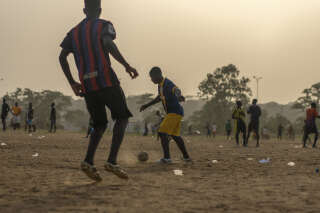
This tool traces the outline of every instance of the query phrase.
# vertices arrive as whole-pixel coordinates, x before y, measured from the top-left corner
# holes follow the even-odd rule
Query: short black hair
[[[242,104],[243,103],[239,100],[237,101],[236,102],[237,106],[241,106]]]
[[[161,67],[153,67],[150,71],[150,75],[157,74],[162,74],[162,72],[160,68]]]
[[[257,103],[259,101],[257,99],[253,99],[253,103]]]
[[[311,107],[316,108],[316,104],[317,103],[313,102],[311,103]]]
[[[91,9],[89,10],[94,9],[100,9],[101,7],[101,0],[84,0],[85,8],[87,9]]]

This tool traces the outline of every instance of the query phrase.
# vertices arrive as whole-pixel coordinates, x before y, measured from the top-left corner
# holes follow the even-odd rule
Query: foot
[[[317,148],[317,146],[315,145],[313,145],[312,148]]]
[[[256,145],[257,148],[260,146],[258,142]]]
[[[112,163],[107,162],[104,166],[105,170],[112,173],[120,178],[124,179],[128,179],[129,177],[127,173],[118,165],[110,164]]]
[[[81,170],[91,179],[97,182],[103,181],[102,180],[102,179],[99,173],[96,168],[92,165],[84,161],[84,162],[81,163]]]
[[[193,163],[192,159],[190,158],[182,158],[182,160],[186,163]]]
[[[172,160],[170,159],[165,158],[161,158],[161,159],[157,161],[157,163],[164,164],[172,164]]]
[[[307,146],[305,145],[303,145],[303,148],[307,148]]]

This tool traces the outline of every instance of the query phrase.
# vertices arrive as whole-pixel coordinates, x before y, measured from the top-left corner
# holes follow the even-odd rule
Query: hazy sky
[[[131,65],[138,69],[140,76],[138,80],[130,80],[123,68],[113,61],[113,65],[127,95],[138,94],[148,92],[156,93],[156,87],[149,81],[148,72],[152,66],[157,65],[162,67],[167,77],[173,80],[183,91],[187,95],[196,94],[198,85],[208,72],[212,72],[215,68],[232,63],[238,67],[243,75],[251,77],[255,75],[262,76],[260,97],[262,102],[273,101],[284,103],[295,100],[301,91],[312,84],[320,81],[320,0],[160,0],[103,0],[102,18],[112,21],[117,32],[118,37],[116,41],[120,49]],[[17,87],[25,87],[39,90],[44,89],[58,90],[70,95],[73,94],[58,64],[59,46],[67,32],[84,18],[82,11],[83,5],[83,0],[1,0],[0,16],[1,20],[0,47],[0,74],[5,80],[0,82],[0,95],[13,90]],[[72,66],[76,78],[78,73],[73,65]],[[251,83],[252,87],[255,93],[255,84]],[[69,61],[73,64],[73,60],[71,56]]]

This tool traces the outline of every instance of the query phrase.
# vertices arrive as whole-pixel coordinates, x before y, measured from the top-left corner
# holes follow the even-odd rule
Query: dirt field
[[[109,149],[110,136],[105,136],[97,153],[95,162],[104,179],[101,183],[93,184],[79,169],[80,162],[83,158],[87,147],[87,140],[77,133],[59,133],[55,135],[44,133],[38,133],[31,136],[20,132],[14,136],[12,132],[4,133],[0,132],[0,143],[6,143],[8,146],[0,146],[1,173],[0,178],[0,212],[105,212],[110,213],[117,212],[121,213],[142,212],[177,212],[181,213],[212,212],[264,212],[268,213],[279,212],[320,212],[320,174],[316,172],[316,168],[320,167],[320,149],[301,149],[300,142],[278,141],[262,141],[262,148],[256,149],[252,141],[249,148],[236,147],[233,143],[222,140],[211,140],[201,137],[187,137],[187,145],[195,162],[191,165],[186,165],[179,160],[180,156],[175,145],[171,145],[172,156],[175,163],[168,166],[156,165],[155,161],[161,157],[160,144],[150,137],[126,136],[119,158],[119,162],[128,172],[130,176],[130,181],[122,180],[103,170],[103,165]],[[146,150],[150,155],[150,160],[146,163],[137,163],[136,156],[140,150]],[[176,176],[172,171],[176,169],[180,169],[184,171],[184,176]],[[264,164],[258,163],[262,158],[271,158],[270,163]],[[292,161],[297,164],[293,167],[286,165]],[[209,163],[213,160],[218,160],[216,164]],[[34,153],[39,153],[39,157],[33,157]],[[42,135],[47,137],[39,139]]]

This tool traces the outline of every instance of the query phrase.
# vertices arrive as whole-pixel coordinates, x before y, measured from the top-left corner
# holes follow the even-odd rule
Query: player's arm
[[[131,77],[133,79],[137,77],[139,75],[135,68],[131,67],[127,61],[125,59],[119,50],[117,46],[114,42],[111,36],[107,34],[104,34],[102,38],[103,45],[105,49],[105,51],[110,52],[111,55],[121,64],[125,67],[126,71]]]
[[[184,102],[185,101],[185,97],[183,96],[181,91],[178,87],[174,87],[173,90],[174,95],[178,98],[179,102]]]
[[[83,92],[82,89],[81,84],[75,81],[71,73],[69,64],[67,60],[67,58],[70,53],[71,52],[65,49],[62,49],[59,58],[60,64],[63,71],[68,81],[74,92],[76,96],[80,96]]]
[[[140,111],[141,112],[153,105],[154,105],[160,102],[161,100],[160,95],[158,95],[155,99],[146,104],[141,106]]]

